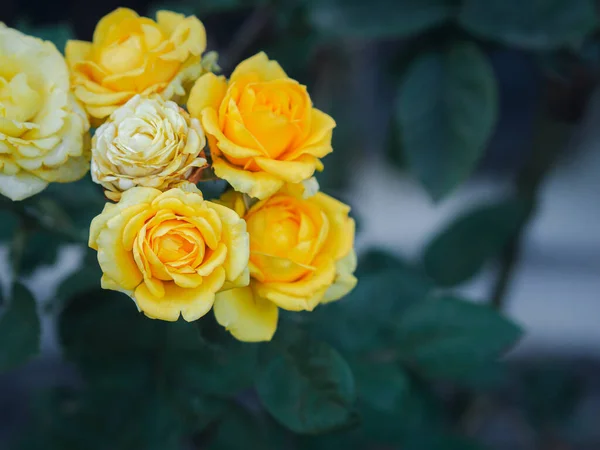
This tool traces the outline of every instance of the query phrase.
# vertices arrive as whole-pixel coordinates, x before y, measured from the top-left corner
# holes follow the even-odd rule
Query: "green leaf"
[[[406,396],[410,395],[411,381],[408,375],[400,365],[394,362],[377,363],[370,361],[353,361],[351,365],[353,373],[355,377],[359,396],[365,403],[378,410],[383,411],[393,411],[397,406],[402,404]]]
[[[360,283],[341,301],[320,306],[308,315],[314,333],[339,349],[350,352],[360,352],[372,349],[378,349],[391,344],[390,339],[394,332],[396,323],[409,305],[424,299],[434,286],[423,273],[388,253],[378,250],[371,250],[360,258],[356,275]]]
[[[496,123],[498,106],[497,89],[493,71],[486,57],[474,44],[463,42],[454,44],[444,51],[430,52],[417,57],[409,67],[400,87],[396,105],[396,119],[398,123],[399,137],[410,169],[421,181],[433,199],[439,200],[455,188],[471,174],[483,153]]]
[[[536,50],[543,50],[576,45],[580,43],[586,35],[592,32],[597,26],[596,9],[593,0],[553,0],[533,1],[505,0],[488,0],[484,2],[479,0],[466,0],[463,4],[459,17],[460,24],[469,31],[479,36],[499,41],[507,45]]]
[[[17,239],[15,245],[11,246],[11,258],[13,262],[15,273],[24,276],[29,276],[37,269],[43,266],[50,266],[56,263],[60,247],[65,243],[56,235],[49,232],[40,230],[32,231],[23,230],[25,234],[23,237],[19,234],[15,235]],[[21,237],[24,239],[23,243],[20,242]],[[17,250],[21,253],[16,254]]]
[[[230,396],[253,386],[258,360],[258,344],[246,343],[237,340],[221,326],[217,323],[212,313],[200,321],[200,328],[203,345],[199,350],[195,358],[190,363],[190,369],[194,368],[194,375],[199,383],[203,385],[206,391],[218,396]]]
[[[237,450],[245,448],[249,446],[257,449],[266,450],[269,448],[267,432],[265,424],[258,415],[254,414],[240,406],[236,406],[229,409],[227,413],[219,420],[218,428],[214,437],[206,447],[206,450]]]
[[[406,170],[407,168],[406,158],[402,146],[399,128],[396,120],[392,120],[390,126],[388,127],[385,144],[385,155],[387,159],[391,164],[393,166],[401,170]]]
[[[487,361],[482,365],[470,368],[469,371],[455,374],[452,377],[452,381],[455,386],[460,389],[467,389],[473,392],[489,392],[490,390],[503,388],[509,379],[510,369],[502,360],[492,362]]]
[[[271,360],[257,379],[257,390],[266,409],[280,423],[297,433],[314,434],[327,432],[347,426],[357,420],[353,407],[356,395],[354,382],[350,368],[339,353],[324,343],[304,341],[290,347],[286,353]]]
[[[376,39],[407,38],[423,32],[452,18],[455,12],[456,0],[405,0],[401,1],[393,0],[373,0],[369,2],[362,0],[313,0],[310,6],[309,15],[309,20],[318,31],[328,36],[347,38]]]
[[[129,450],[133,449],[156,450],[181,450],[181,438],[187,427],[174,410],[175,405],[166,395],[149,392],[134,391],[118,392],[95,390],[76,391],[72,389],[54,389],[44,393],[34,402],[31,422],[27,424],[27,433],[18,448],[22,450],[36,450],[40,448],[51,450],[77,450],[81,449],[98,450]],[[224,403],[211,401],[201,405],[205,414],[219,415],[224,413]]]
[[[371,403],[363,402],[360,411],[364,433],[369,441],[401,448],[413,449],[403,444],[413,435],[420,436],[431,433],[443,425],[443,405],[438,396],[432,391],[431,387],[414,377],[409,377],[407,387],[403,394],[391,408],[382,409]]]
[[[424,255],[424,265],[427,272],[437,283],[443,286],[453,286],[469,279],[477,273],[487,261],[499,254],[517,232],[527,217],[531,209],[530,203],[518,198],[511,198],[495,204],[478,207],[457,218],[427,245]]]
[[[52,306],[58,311],[62,310],[63,306],[71,299],[78,296],[83,295],[88,291],[93,291],[100,288],[100,281],[102,276],[102,272],[98,264],[94,264],[86,265],[65,279],[58,288],[56,294],[56,298]]]
[[[12,240],[14,233],[17,228],[19,223],[18,216],[14,212],[7,210],[0,210],[0,242],[9,242]]]
[[[40,345],[40,322],[36,310],[36,301],[26,287],[17,283],[13,287],[10,301],[0,317],[0,371],[4,371],[24,363],[38,354]]]
[[[75,233],[82,236],[86,241],[89,230],[89,227],[92,219],[100,213],[106,204],[106,200],[103,194],[102,188],[91,180],[91,177],[88,175],[82,179],[73,183],[64,184],[60,183],[52,183],[38,196],[38,200],[43,199],[44,208],[47,213],[53,216],[55,222],[60,221],[73,228]]]
[[[399,355],[405,363],[427,376],[437,378],[448,378],[459,377],[467,371],[493,362],[505,351],[515,344],[522,335],[522,329],[486,305],[472,303],[453,297],[447,296],[438,298],[432,297],[411,306],[402,317],[397,326],[397,342]]]
[[[180,320],[172,323],[149,319],[137,311],[135,305],[127,296],[112,291],[92,290],[76,295],[67,305],[60,318],[59,329],[65,355],[77,364],[90,385],[93,392],[86,398],[91,402],[90,411],[96,411],[103,416],[119,417],[101,422],[103,429],[120,426],[124,428],[123,437],[137,443],[125,445],[128,441],[123,441],[123,448],[161,448],[179,440],[184,432],[203,428],[221,412],[223,400],[216,398],[214,394],[225,394],[225,388],[229,387],[228,395],[234,395],[244,374],[252,371],[253,364],[249,371],[245,364],[252,359],[239,350],[235,356],[226,354],[224,348],[205,342],[197,325]],[[207,384],[207,380],[220,379],[220,384]],[[235,382],[235,386],[226,386],[227,381]],[[247,346],[249,353],[253,355],[251,346]],[[217,386],[222,392],[215,392]]]

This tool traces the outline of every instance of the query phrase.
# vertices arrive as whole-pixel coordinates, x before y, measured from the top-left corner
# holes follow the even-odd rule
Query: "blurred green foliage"
[[[365,251],[359,259],[357,288],[342,301],[321,306],[311,313],[282,314],[276,338],[268,344],[240,344],[221,329],[210,315],[194,323],[153,321],[140,315],[125,295],[99,289],[100,272],[93,252],[86,253],[80,268],[60,285],[51,302],[50,314],[57,320],[64,358],[81,374],[81,383],[44,390],[31,405],[31,421],[13,446],[20,449],[103,450],[239,449],[333,449],[475,450],[485,448],[463,432],[480,393],[501,388],[503,366],[497,360],[523,335],[519,327],[490,306],[459,297],[452,288],[476,275],[488,262],[498,262],[508,274],[514,261],[503,257],[508,246],[514,245],[534,210],[537,186],[555,162],[556,151],[548,151],[544,160],[535,151],[523,172],[510,174],[516,181],[513,196],[464,212],[433,238],[416,261],[406,261],[378,248]],[[536,53],[541,61],[568,55],[569,64],[598,65],[597,12],[593,0],[514,1],[510,0],[177,0],[145,5],[150,12],[163,8],[200,16],[206,25],[211,49],[218,50],[226,73],[240,60],[263,48],[309,89],[316,105],[333,115],[339,125],[334,132],[334,153],[324,160],[329,169],[319,176],[323,190],[342,195],[352,177],[360,176],[359,162],[369,158],[387,138],[389,163],[400,167],[420,182],[435,202],[446,198],[476,171],[497,128],[500,111],[499,82],[489,54],[500,47]],[[67,243],[85,248],[90,220],[102,210],[105,201],[100,189],[88,178],[70,185],[53,185],[35,198],[19,203],[1,202],[0,239],[9,246],[15,281],[32,274],[38,267],[55,263],[58,250]],[[32,295],[17,283],[0,310],[0,369],[7,370],[32,358],[39,350],[40,323]],[[527,395],[523,407],[536,427],[564,419],[547,413],[553,409],[569,409],[577,393],[568,377],[535,372],[526,377]],[[38,27],[25,15],[13,25],[53,42],[62,50],[77,17]],[[392,85],[386,103],[363,105],[384,80]],[[209,198],[217,197],[224,186],[207,181],[201,187]],[[542,121],[551,115],[544,98],[538,109]],[[375,69],[366,54],[379,54]]]

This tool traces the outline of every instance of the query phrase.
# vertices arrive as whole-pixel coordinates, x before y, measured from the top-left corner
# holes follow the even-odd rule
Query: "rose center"
[[[174,268],[186,266],[192,268],[194,268],[201,264],[205,256],[206,248],[205,243],[198,229],[192,225],[184,221],[176,220],[168,220],[149,230],[150,240],[150,245],[160,261]]]
[[[29,85],[26,73],[17,73],[12,79],[8,80],[0,75],[0,117],[14,120],[20,122],[26,122],[34,118],[41,106],[41,96]]]
[[[255,111],[267,111],[277,115],[282,115],[286,117],[290,120],[294,118],[298,109],[298,105],[293,104],[292,98],[284,91],[260,91],[256,96]]]
[[[31,128],[35,128],[37,126],[28,122],[35,118],[42,105],[42,97],[30,86],[26,73],[19,73],[9,79],[0,76],[0,133],[13,137],[20,137]]]
[[[125,36],[102,49],[99,56],[98,61],[103,68],[112,73],[122,73],[131,71],[141,66],[144,61],[144,44],[140,35]]]
[[[315,227],[310,218],[299,212],[298,208],[279,201],[276,197],[272,206],[268,205],[246,216],[247,225],[250,238],[250,251],[263,255],[269,255],[290,260],[300,264],[309,264],[312,245],[315,237]]]

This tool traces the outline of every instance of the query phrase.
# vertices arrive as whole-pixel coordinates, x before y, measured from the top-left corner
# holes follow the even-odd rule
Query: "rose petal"
[[[192,289],[179,287],[174,283],[164,283],[165,291],[164,297],[158,298],[152,295],[144,284],[139,285],[134,294],[135,300],[139,308],[149,317],[169,321],[176,321],[181,313],[185,320],[189,322],[196,320],[204,315],[210,310],[213,305],[215,297],[215,293],[220,289],[224,282],[225,278],[224,270],[220,268],[216,270],[209,276],[205,278],[200,286]]]
[[[248,75],[257,74],[260,78],[261,81],[267,81],[288,78],[286,74],[279,64],[276,61],[270,60],[264,52],[260,52],[237,65],[230,78],[230,82],[234,82]]]
[[[252,172],[237,168],[230,164],[221,157],[213,157],[213,169],[216,175],[230,183],[234,189],[240,192],[245,193],[252,197],[263,199],[268,197],[278,191],[283,186],[284,181],[280,178],[265,172]]]
[[[276,305],[269,301],[254,294],[250,286],[230,290],[217,294],[214,306],[214,312],[217,322],[228,330],[238,340],[248,342],[270,341],[277,329],[278,309]]]

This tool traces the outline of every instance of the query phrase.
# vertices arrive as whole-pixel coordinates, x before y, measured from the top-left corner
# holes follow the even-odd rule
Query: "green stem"
[[[537,206],[540,189],[548,173],[552,170],[569,135],[566,128],[557,123],[550,123],[546,120],[540,123],[537,127],[531,154],[529,159],[518,175],[515,183],[517,196],[528,203],[528,211],[514,236],[505,248],[500,257],[500,267],[498,277],[491,291],[491,306],[498,310],[502,310],[506,301],[506,295],[521,253],[521,244],[524,233]]]
[[[499,311],[504,308],[510,283],[514,275],[521,251],[521,245],[526,228],[535,212],[541,187],[548,174],[556,163],[569,135],[564,127],[557,123],[550,123],[546,120],[538,125],[530,157],[525,165],[518,175],[515,184],[517,196],[527,202],[528,210],[513,238],[506,246],[500,257],[500,267],[498,277],[492,288],[490,305]],[[480,395],[476,395],[467,401],[465,409],[458,422],[458,428],[468,435],[474,435],[479,428],[482,420],[490,407],[488,399]],[[469,395],[465,393],[468,399]]]
[[[523,228],[521,228],[517,234],[506,247],[501,257],[500,264],[501,264],[498,277],[492,289],[491,302],[492,307],[500,311],[503,307],[510,281],[512,277],[515,266],[519,258],[521,240]]]

